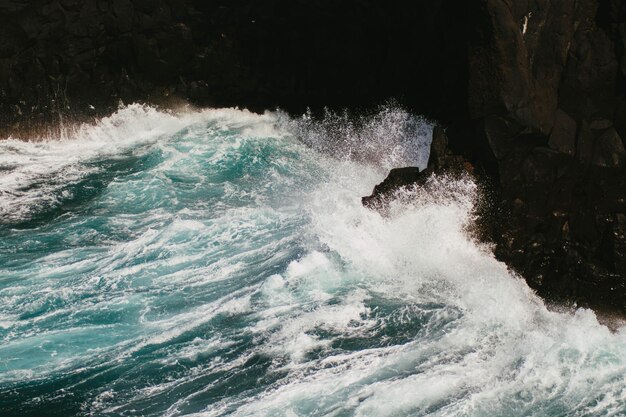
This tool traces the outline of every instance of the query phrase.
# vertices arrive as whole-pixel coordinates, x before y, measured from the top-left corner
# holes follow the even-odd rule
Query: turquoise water
[[[589,310],[550,312],[529,288],[469,235],[477,189],[471,181],[432,178],[425,188],[399,194],[386,217],[362,208],[360,202],[393,166],[426,165],[431,124],[392,106],[354,122],[335,114],[317,122],[307,115],[294,120],[280,113],[254,114],[236,109],[167,112],[133,104],[94,125],[72,130],[59,139],[33,142],[0,141],[0,416],[9,416],[547,416],[626,416],[626,329],[610,333]]]

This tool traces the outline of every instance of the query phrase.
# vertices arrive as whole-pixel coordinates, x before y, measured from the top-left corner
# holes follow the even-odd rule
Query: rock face
[[[460,136],[451,136],[451,146],[482,166],[498,181],[504,212],[496,239],[498,256],[516,269],[542,294],[552,298],[567,299],[583,304],[626,312],[626,286],[624,217],[626,212],[625,94],[626,90],[626,3],[619,0],[581,0],[562,2],[536,0],[532,2],[487,0],[476,11],[481,23],[470,33],[469,58],[469,91],[468,112],[475,135],[470,141]]]
[[[277,106],[299,113],[307,107],[367,107],[393,97],[416,112],[435,118],[447,127],[447,136],[434,143],[432,163],[445,170],[460,165],[450,151],[467,159],[479,176],[488,177],[502,212],[493,216],[492,238],[497,242],[497,255],[527,278],[530,284],[545,296],[576,301],[581,304],[626,311],[626,3],[622,0],[445,0],[394,2],[375,0],[230,0],[0,0],[0,135],[68,117],[87,118],[110,112],[120,100],[158,102],[175,98],[201,105],[229,106],[237,105],[260,110]]]
[[[315,108],[377,105],[394,96],[415,110],[448,121],[463,110],[464,100],[448,100],[466,91],[467,75],[465,68],[467,49],[453,33],[439,28],[465,28],[465,17],[455,0],[439,0],[431,2],[385,2],[378,0],[312,1],[254,0],[0,0],[0,127],[10,132],[65,116],[74,118],[107,113],[116,108],[120,100],[127,103],[138,100],[158,103],[174,97],[203,106],[242,106],[261,111],[276,106],[299,113],[309,107]]]

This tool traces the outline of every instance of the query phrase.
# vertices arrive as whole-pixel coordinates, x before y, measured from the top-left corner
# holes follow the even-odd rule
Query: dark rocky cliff
[[[230,0],[0,0],[0,121],[5,126],[17,123],[22,126],[56,118],[59,113],[81,116],[94,110],[104,113],[116,108],[119,100],[126,102],[137,100],[161,101],[165,96],[182,98],[199,105],[238,105],[260,110],[277,106],[297,112],[323,106],[347,107],[376,105],[390,97],[398,98],[420,112],[428,112],[441,118],[463,111],[465,100],[450,100],[466,91],[466,48],[453,31],[441,29],[463,27],[466,18],[454,1],[388,2],[368,0],[331,1],[327,0]]]
[[[469,94],[468,109],[473,129],[470,141],[460,136],[452,136],[453,146],[485,166],[499,182],[502,198],[497,255],[523,274],[532,286],[547,296],[570,299],[582,304],[626,311],[626,100],[626,2],[620,0],[532,1],[507,1],[487,0],[475,10],[477,25],[471,30],[469,56]]]
[[[229,0],[0,0],[0,131],[16,132],[64,117],[83,118],[111,112],[120,100],[158,102],[176,97],[200,105],[238,105],[260,110],[277,106],[298,113],[308,106],[366,107],[394,97],[414,111],[434,117],[446,125],[451,150],[468,158],[478,171],[492,179],[497,210],[492,228],[498,256],[525,276],[531,285],[545,296],[626,312],[626,100],[626,2],[619,0],[436,0],[407,2],[363,0]]]

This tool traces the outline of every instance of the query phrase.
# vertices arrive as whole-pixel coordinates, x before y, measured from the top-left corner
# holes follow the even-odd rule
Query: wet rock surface
[[[5,136],[43,123],[95,117],[113,111],[120,101],[160,103],[179,99],[203,106],[244,106],[258,111],[277,106],[298,113],[308,107],[368,107],[393,96],[412,110],[439,120],[447,128],[445,138],[434,142],[430,168],[445,171],[461,166],[474,172],[492,185],[495,211],[489,221],[497,256],[522,274],[545,297],[626,313],[626,3],[620,0],[526,1],[490,0],[407,2],[356,1],[317,1],[114,0],[0,0],[0,133]]]
[[[362,198],[362,204],[366,207],[374,209],[382,208],[385,204],[385,200],[392,197],[393,193],[405,187],[416,185],[424,182],[427,176],[425,171],[421,172],[418,167],[393,168],[383,182],[375,186],[370,196],[366,196]]]
[[[476,133],[471,148],[464,137],[451,135],[451,145],[487,170],[490,176],[498,179],[499,205],[503,209],[496,226],[497,255],[522,274],[539,293],[549,298],[572,301],[581,305],[626,312],[626,278],[623,221],[626,205],[626,180],[624,144],[626,67],[624,57],[626,37],[626,3],[612,0],[600,1],[583,0],[568,2],[510,2],[488,1],[482,3],[481,22],[470,38],[470,71],[468,112]]]
[[[389,199],[393,198],[393,194],[397,191],[404,188],[423,185],[431,175],[438,174],[459,177],[467,174],[474,175],[474,168],[463,156],[453,154],[449,148],[449,140],[444,128],[440,126],[435,126],[433,130],[428,166],[422,171],[417,167],[405,167],[392,169],[383,182],[375,186],[370,196],[366,196],[362,198],[362,204],[366,207],[374,209],[383,209]]]

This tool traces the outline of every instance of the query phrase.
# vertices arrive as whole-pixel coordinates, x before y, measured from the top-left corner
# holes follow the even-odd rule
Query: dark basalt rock
[[[382,183],[376,185],[371,195],[362,198],[362,203],[365,207],[372,208],[378,208],[384,205],[385,199],[391,197],[392,194],[401,188],[421,183],[425,178],[424,173],[420,171],[418,167],[393,168]]]
[[[202,106],[242,106],[261,111],[277,107],[300,113],[308,108],[376,106],[393,96],[417,112],[450,122],[462,111],[464,100],[453,102],[447,98],[466,92],[467,76],[463,65],[467,52],[451,31],[438,28],[465,28],[464,6],[453,0],[388,3],[379,0],[311,1],[252,0],[233,1],[218,0],[32,0],[0,0],[0,134],[13,133],[50,121],[84,119],[109,113],[121,102],[145,101],[159,104],[177,98]]]
[[[623,220],[626,207],[626,171],[624,147],[626,119],[624,100],[626,93],[625,31],[626,3],[614,0],[562,2],[539,1],[517,3],[513,6],[496,0],[484,2],[479,16],[483,19],[470,36],[470,96],[468,106],[471,122],[477,132],[471,148],[463,136],[451,136],[451,147],[458,149],[495,179],[503,210],[496,224],[497,256],[522,274],[539,293],[552,299],[573,301],[581,305],[626,313],[626,271],[623,266],[626,242],[623,231]]]

